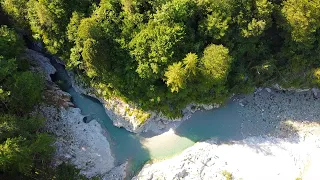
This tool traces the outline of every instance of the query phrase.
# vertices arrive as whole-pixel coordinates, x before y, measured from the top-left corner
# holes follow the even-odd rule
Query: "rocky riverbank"
[[[53,160],[53,165],[56,166],[63,162],[67,162],[73,164],[79,169],[81,173],[88,177],[98,176],[102,176],[115,167],[114,158],[111,152],[110,146],[106,136],[106,133],[99,123],[94,120],[89,123],[83,121],[84,117],[81,113],[81,110],[72,106],[74,106],[71,102],[71,95],[61,90],[51,79],[51,75],[57,72],[55,68],[51,65],[50,60],[40,53],[29,49],[26,49],[26,56],[32,66],[33,71],[40,73],[43,75],[46,81],[46,88],[44,94],[45,103],[39,106],[34,112],[36,114],[40,114],[45,117],[46,121],[45,129],[44,130],[54,135],[56,139],[54,146],[57,148]]]
[[[263,137],[259,136],[247,138],[243,140],[220,144],[213,140],[209,140],[204,142],[198,143],[194,146],[186,150],[180,155],[172,159],[153,164],[149,164],[145,165],[141,172],[133,180],[144,179],[183,179],[206,180],[212,179],[219,180],[225,180],[227,175],[235,180],[239,179],[252,180],[260,179],[261,180],[281,180],[302,178],[304,180],[313,180],[320,179],[318,168],[320,164],[320,127],[319,123],[304,123],[288,121],[282,125],[285,127],[280,126],[275,131],[279,136],[286,135],[286,137],[268,136]],[[295,129],[296,134],[288,134],[286,130],[288,126]]]
[[[255,93],[243,96],[238,96],[232,99],[238,104],[237,110],[241,117],[240,130],[237,137],[222,141],[218,139],[201,142],[186,150],[180,155],[174,158],[153,164],[146,164],[142,170],[134,179],[222,179],[226,179],[225,176],[232,175],[233,179],[243,179],[247,180],[264,179],[294,179],[298,178],[314,180],[320,179],[320,175],[317,170],[320,164],[320,100],[316,95],[316,90],[296,90],[258,89]]]
[[[101,89],[92,87],[86,87],[81,81],[77,79],[73,73],[69,73],[70,77],[73,79],[72,81],[74,89],[79,93],[87,95],[93,97],[97,99],[104,105],[106,112],[110,118],[113,122],[114,126],[118,127],[122,127],[131,132],[136,133],[148,132],[154,135],[158,135],[168,131],[175,128],[184,121],[190,118],[193,113],[200,110],[210,110],[221,106],[218,104],[209,105],[201,104],[191,104],[182,110],[182,117],[175,119],[171,119],[165,116],[161,113],[157,113],[152,111],[143,111],[139,109],[139,107],[124,101],[119,98],[114,97],[108,99],[104,98],[101,92]],[[142,124],[139,118],[142,117],[146,118]]]

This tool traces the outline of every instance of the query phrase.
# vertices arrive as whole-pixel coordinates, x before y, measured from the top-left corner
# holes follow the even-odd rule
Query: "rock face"
[[[143,130],[143,126],[138,120],[133,117],[135,116],[129,116],[126,109],[131,110],[129,109],[133,110],[134,108],[129,106],[128,104],[120,100],[115,98],[111,99],[105,99],[96,95],[98,93],[96,89],[92,88],[87,88],[83,86],[80,82],[76,82],[75,76],[71,73],[70,72],[70,76],[73,80],[72,81],[72,85],[75,90],[79,93],[87,95],[99,100],[104,106],[107,114],[113,122],[114,126],[119,127],[123,127],[127,130],[131,132],[138,133],[142,131]]]
[[[180,155],[172,159],[153,164],[147,164],[137,176],[133,178],[134,180],[157,179],[166,179],[211,180],[226,180],[225,173],[227,172],[231,174],[234,179],[257,180],[255,179],[266,180],[272,179],[277,180],[294,179],[299,178],[313,180],[320,179],[318,168],[320,164],[320,123],[314,123],[309,124],[305,123],[295,123],[288,121],[291,126],[295,127],[298,132],[296,135],[291,135],[286,138],[280,138],[276,136],[260,137],[252,137],[239,141],[231,142],[227,144],[218,144],[213,140],[198,143],[194,146],[186,150]],[[279,127],[277,134],[286,133]]]
[[[114,167],[114,159],[111,152],[109,143],[104,135],[105,133],[97,121],[92,121],[87,124],[82,121],[84,117],[81,113],[80,109],[71,107],[67,109],[62,108],[58,109],[52,106],[41,106],[40,111],[47,119],[46,130],[56,135],[55,147],[57,148],[54,159],[54,165],[56,166],[64,162],[70,162],[80,169],[82,174],[86,175],[88,177],[105,174]]]
[[[56,69],[52,66],[49,59],[44,56],[40,53],[37,52],[30,49],[26,49],[25,54],[25,55],[32,66],[33,70],[39,72],[44,75],[44,76],[47,81],[51,81],[51,79],[50,75],[56,73]]]
[[[43,98],[45,99],[48,104],[53,104],[59,106],[57,107],[62,107],[66,108],[70,107],[74,107],[74,105],[71,101],[71,95],[68,93],[61,90],[56,84],[51,82],[47,82],[47,85],[45,90],[43,94]]]
[[[177,127],[182,121],[189,119],[194,112],[201,110],[210,110],[221,106],[218,104],[207,105],[203,104],[191,104],[182,110],[182,117],[175,119],[170,119],[162,114],[150,111],[147,112],[139,110],[140,109],[135,106],[127,103],[118,98],[105,99],[96,94],[101,94],[99,89],[92,88],[86,88],[81,82],[76,80],[75,76],[71,72],[70,75],[73,79],[72,81],[73,83],[72,85],[77,92],[88,95],[97,99],[104,105],[106,112],[110,118],[113,122],[114,126],[118,127],[122,127],[129,131],[134,133],[138,133],[150,131],[156,134],[160,134],[167,131],[171,128]],[[145,120],[142,124],[138,117],[144,117]],[[134,113],[138,111],[138,113]]]
[[[123,164],[114,168],[109,172],[101,179],[105,180],[122,180],[126,179],[127,174],[128,162],[127,162]]]

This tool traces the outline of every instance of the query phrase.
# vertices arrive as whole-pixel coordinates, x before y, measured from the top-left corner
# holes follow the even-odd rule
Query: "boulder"
[[[312,91],[314,98],[318,98],[316,99],[320,98],[320,90],[316,88],[312,88]]]

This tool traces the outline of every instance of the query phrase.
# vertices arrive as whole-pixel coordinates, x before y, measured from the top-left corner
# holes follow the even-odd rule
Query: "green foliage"
[[[30,111],[33,107],[41,101],[41,93],[44,87],[44,84],[42,78],[38,75],[32,73],[31,71],[27,72],[17,73],[14,78],[15,81],[13,85],[11,93],[12,97],[10,101],[10,105],[14,108],[14,111],[21,112],[26,112]]]
[[[212,81],[211,82],[218,85],[223,84],[227,81],[227,77],[230,70],[230,67],[232,58],[230,57],[228,49],[224,47],[221,45],[210,45],[204,50],[204,54],[202,59],[201,59],[205,76],[207,76],[208,81]]]
[[[45,161],[49,161],[53,152],[53,148],[51,145],[53,142],[53,138],[46,134],[40,133],[35,134],[43,124],[43,119],[35,117],[21,117],[5,114],[0,116],[0,127],[1,131],[0,136],[0,167],[1,171],[15,174],[20,173],[27,176],[32,176],[32,171],[36,166],[38,162]],[[32,158],[36,155],[36,159]]]
[[[196,54],[192,53],[188,53],[184,59],[183,58],[183,62],[185,66],[186,71],[188,72],[189,76],[196,76],[198,69],[198,56]]]
[[[14,21],[18,26],[23,24],[25,28],[30,27],[35,37],[43,41],[49,51],[63,57],[67,63],[67,67],[80,73],[86,81],[99,88],[104,96],[119,96],[127,101],[135,103],[144,110],[154,110],[159,111],[171,117],[181,116],[181,109],[190,103],[221,103],[230,93],[249,92],[256,86],[267,86],[274,83],[296,87],[317,84],[318,78],[313,71],[320,67],[320,38],[319,33],[320,5],[318,1],[312,0],[285,0],[281,1],[271,0],[163,0],[103,0],[99,1],[87,0],[3,0],[2,5],[4,10]],[[18,70],[22,61],[14,60],[15,56],[3,55],[0,62],[3,67],[0,72],[7,83],[2,84],[0,95],[2,104],[8,105],[9,100],[14,92],[12,87],[7,86],[15,83],[17,75],[13,76],[7,73]],[[1,40],[3,43],[8,36],[17,47],[19,40],[7,33],[6,38]],[[16,54],[15,49],[3,52]],[[5,49],[13,46],[1,43]]]
[[[75,42],[77,38],[78,29],[80,25],[81,19],[82,19],[84,15],[82,14],[77,13],[79,12],[74,12],[73,11],[72,16],[69,23],[67,27],[67,32],[68,40],[71,42]]]
[[[278,83],[287,87],[307,87],[320,84],[320,1],[314,0],[156,0],[103,0],[99,1],[89,0],[1,0],[1,7],[11,17],[14,27],[30,29],[35,38],[43,41],[50,53],[64,57],[68,68],[76,70],[89,83],[100,90],[102,95],[107,97],[119,96],[126,101],[135,103],[139,108],[130,113],[143,123],[149,116],[145,111],[150,110],[159,111],[171,118],[181,117],[181,109],[191,103],[222,103],[232,93],[251,92],[256,86],[266,86]],[[40,101],[44,83],[39,76],[30,72],[20,56],[24,47],[19,37],[9,27],[4,26],[0,27],[0,115],[0,171],[6,173],[18,172],[29,177],[36,177],[31,173],[39,171],[38,162],[45,162],[50,152],[50,137],[37,131],[43,122],[40,118],[26,116],[29,111]],[[56,179],[81,179],[79,171],[67,165],[62,165],[57,172]],[[225,171],[226,178],[231,179],[232,175]],[[28,157],[40,157],[32,160]]]
[[[233,178],[233,177],[231,173],[227,171],[223,171],[222,173],[224,177],[225,175],[226,180],[232,180]]]
[[[200,5],[204,8],[207,15],[207,17],[203,19],[199,27],[200,31],[206,36],[210,38],[216,39],[220,39],[225,36],[226,33],[232,20],[232,17],[231,17],[233,9],[230,0],[220,0],[218,1],[204,1],[200,1]]]
[[[24,62],[25,60],[20,58],[22,51],[24,47],[22,42],[13,30],[5,26],[1,26],[0,29],[0,172],[11,179],[32,178],[44,178],[46,173],[38,173],[44,172],[50,162],[54,150],[52,146],[53,138],[45,133],[40,133],[39,130],[43,125],[44,119],[36,116],[30,116],[29,113],[41,100],[41,96],[44,85],[43,79],[38,75],[28,70],[29,65]]]
[[[256,0],[253,4],[256,10],[250,13],[252,15],[251,20],[247,21],[247,27],[243,27],[242,31],[242,35],[245,37],[257,36],[262,35],[267,28],[270,27],[272,21],[271,16],[273,11],[273,7],[272,3],[268,0]],[[249,10],[249,6],[248,5],[246,9],[247,11]],[[239,15],[242,16],[242,15],[243,14]]]
[[[175,23],[173,26],[164,25],[151,22],[140,32],[134,37],[130,43],[131,53],[135,58],[138,63],[137,72],[141,78],[150,78],[156,79],[160,78],[163,74],[165,69],[165,65],[172,62],[175,55],[174,52],[182,38],[184,33],[182,27]]]
[[[68,51],[71,46],[68,40],[71,32],[67,35],[67,27],[69,23],[70,19],[72,20],[71,24],[76,20],[70,18],[77,13],[81,14],[82,13],[87,14],[90,10],[91,0],[43,0],[39,1],[35,0],[29,0],[27,3],[27,15],[31,29],[33,33],[34,38],[42,40],[46,46],[49,51],[54,54],[59,54],[66,58],[69,53]],[[10,15],[10,12],[6,12]]]
[[[19,172],[25,175],[29,175],[32,169],[33,164],[32,159],[30,152],[30,151],[27,146],[23,145],[26,140],[27,139],[20,137],[16,137],[18,138],[8,138],[4,143],[0,144],[0,167],[1,171],[6,172],[12,173]]]
[[[11,16],[12,19],[16,24],[19,28],[28,27],[27,14],[27,4],[28,0],[2,0],[1,3],[1,5],[4,10],[7,14]]]
[[[165,78],[166,82],[167,86],[168,86],[171,88],[171,92],[179,92],[179,89],[184,88],[186,81],[186,71],[183,67],[181,62],[177,63],[174,63],[168,67],[168,68],[164,75],[166,79]]]
[[[0,73],[0,82],[4,81],[7,77],[8,76],[12,74],[12,72],[15,72],[17,68],[17,67],[15,59],[4,59],[4,57],[2,56],[0,56],[0,68],[1,66]]]
[[[60,180],[81,180],[87,179],[86,177],[80,174],[80,170],[77,169],[73,166],[69,164],[63,163],[57,167],[55,175],[55,179]]]
[[[299,43],[302,43],[309,47],[312,47],[312,45],[316,40],[316,33],[320,26],[320,1],[299,0],[301,1],[292,0],[288,0],[283,3],[283,7],[282,12],[288,23],[283,25],[291,34],[292,40]]]
[[[5,58],[10,59],[17,57],[15,56],[21,53],[23,49],[23,44],[22,40],[18,37],[16,33],[15,33],[6,26],[1,26],[0,29],[0,55]]]

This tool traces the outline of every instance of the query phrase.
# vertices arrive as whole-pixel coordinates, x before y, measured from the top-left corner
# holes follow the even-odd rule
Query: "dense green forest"
[[[45,82],[42,76],[30,70],[31,66],[25,58],[24,53],[25,46],[22,37],[16,33],[14,29],[10,28],[4,24],[8,23],[7,17],[0,13],[0,96],[0,180],[31,179],[55,179],[59,180],[72,179],[85,179],[76,168],[68,164],[62,164],[55,169],[50,166],[54,148],[52,144],[55,138],[42,130],[45,119],[39,115],[31,113],[35,107],[44,100],[42,95],[45,88]]]
[[[190,103],[205,103],[222,102],[232,93],[246,92],[251,90],[256,86],[265,86],[278,83],[285,87],[305,87],[314,85],[317,81],[320,74],[316,69],[319,65],[320,15],[320,1],[315,0],[135,0],[2,0],[2,9],[10,16],[15,28],[30,33],[37,40],[41,40],[49,52],[60,56],[66,63],[68,68],[74,70],[91,85],[98,84],[105,96],[117,96],[134,103],[143,109],[160,111],[171,117],[179,116],[181,109]]]
[[[48,165],[44,164],[50,162],[51,154],[54,149],[50,146],[53,140],[48,134],[38,132],[44,121],[42,118],[34,116],[30,116],[29,113],[35,105],[41,101],[41,93],[44,86],[43,81],[39,75],[34,74],[28,70],[28,66],[20,55],[24,49],[23,42],[14,31],[5,26],[1,26],[0,29],[0,179],[10,179],[9,176],[13,179],[22,176],[34,177],[34,172],[42,173],[41,167]],[[1,175],[2,171],[6,174]]]

